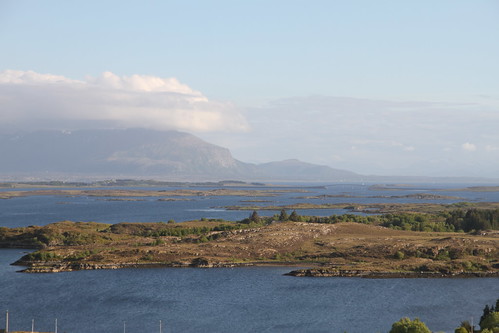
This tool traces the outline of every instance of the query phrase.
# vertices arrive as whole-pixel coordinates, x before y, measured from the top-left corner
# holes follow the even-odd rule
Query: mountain
[[[0,166],[0,172],[3,176],[44,178],[71,177],[83,178],[90,177],[151,177],[163,179],[188,180],[224,180],[228,179],[245,180],[324,181],[355,180],[360,176],[350,172],[293,160],[255,165],[235,160],[228,149],[208,143],[191,134],[175,131],[158,131],[142,129],[115,129],[111,130],[43,131],[0,135],[0,155],[2,159]]]
[[[258,165],[258,169],[261,174],[276,180],[287,180],[291,179],[307,181],[342,180],[347,180],[351,181],[356,180],[360,180],[362,176],[349,171],[334,169],[327,166],[311,164],[294,159],[284,160],[285,161],[267,163]]]
[[[124,130],[84,130],[72,132],[48,131],[21,133],[14,135],[4,135],[0,137],[0,153],[3,157],[0,166],[0,173],[34,174],[62,174],[69,173],[73,174],[102,175],[152,176],[187,177],[204,175],[208,178],[222,174],[237,176],[245,168],[244,164],[234,159],[228,149],[213,145],[187,133],[172,131],[154,131],[139,129],[128,129]]]

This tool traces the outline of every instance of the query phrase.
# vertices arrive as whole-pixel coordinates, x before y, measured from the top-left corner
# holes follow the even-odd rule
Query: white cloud
[[[36,84],[46,84],[50,83],[54,84],[61,83],[82,83],[82,82],[74,80],[69,79],[62,76],[55,75],[49,74],[42,74],[31,71],[25,71],[7,70],[0,73],[0,84],[19,84],[17,85],[27,84],[31,85]]]
[[[87,81],[95,85],[112,89],[134,91],[157,92],[163,92],[184,94],[199,98],[198,100],[206,101],[209,100],[200,93],[200,92],[192,90],[189,86],[182,84],[175,78],[162,78],[151,76],[139,75],[125,76],[121,77],[111,72],[105,72],[99,77],[95,78],[91,77],[87,77]]]
[[[468,142],[465,143],[461,145],[463,146],[461,146],[463,150],[473,152],[471,151],[476,151],[477,149],[476,145]]]
[[[294,158],[366,174],[382,174],[459,176],[468,175],[497,177],[498,161],[491,144],[499,141],[497,126],[499,122],[499,106],[488,101],[484,104],[479,100],[466,103],[452,100],[445,102],[372,100],[340,97],[314,96],[301,98],[290,98],[276,101],[264,106],[247,110],[245,115],[252,126],[252,133],[231,135],[231,139],[216,137],[217,133],[203,138],[216,143],[226,143],[237,158],[246,161],[267,161]],[[489,146],[487,154],[479,148]]]
[[[34,128],[53,128],[124,127],[142,127],[160,129],[175,129],[195,132],[212,131],[244,131],[248,129],[246,120],[233,104],[224,102],[210,101],[201,93],[180,82],[175,78],[163,78],[141,75],[119,76],[107,71],[97,78],[89,77],[82,81],[75,80],[51,74],[41,74],[30,71],[19,71],[7,70],[0,73],[0,125],[5,127]]]

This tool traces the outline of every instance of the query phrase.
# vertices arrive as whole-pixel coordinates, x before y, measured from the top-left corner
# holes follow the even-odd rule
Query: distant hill
[[[208,143],[191,134],[175,131],[158,131],[141,129],[107,130],[49,131],[28,132],[11,134],[0,134],[1,176],[43,178],[72,177],[80,178],[93,177],[152,177],[160,179],[185,180],[222,180],[226,179],[245,180],[319,181],[359,180],[360,176],[350,172],[293,160],[256,165],[239,161],[233,158],[228,149]]]
[[[341,180],[345,180],[352,181],[361,179],[361,176],[352,172],[343,170],[335,169],[327,166],[311,164],[294,159],[284,160],[285,161],[267,163],[258,165],[258,169],[261,174],[276,180],[287,180],[291,179],[307,181]]]

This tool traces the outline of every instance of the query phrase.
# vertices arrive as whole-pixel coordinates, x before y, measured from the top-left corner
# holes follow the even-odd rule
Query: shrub
[[[389,333],[431,333],[431,332],[425,324],[417,318],[416,318],[412,321],[408,318],[406,317],[401,319],[393,324],[391,329]]]
[[[405,255],[402,251],[397,251],[394,256],[396,259],[400,260],[404,259]]]

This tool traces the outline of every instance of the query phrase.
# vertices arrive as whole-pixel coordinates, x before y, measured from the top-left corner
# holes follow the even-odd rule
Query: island
[[[32,226],[20,228],[0,228],[0,247],[35,249],[18,260],[15,265],[24,266],[22,272],[39,273],[97,269],[107,269],[153,267],[223,267],[281,265],[297,267],[288,275],[325,277],[348,276],[377,278],[396,277],[454,277],[499,276],[499,210],[484,210],[473,209],[436,213],[405,212],[370,216],[348,214],[328,217],[300,216],[294,210],[290,215],[285,211],[270,217],[262,217],[254,210],[247,219],[234,222],[217,219],[184,222],[130,223],[108,224],[103,223],[62,221],[44,226]],[[475,225],[476,220],[485,224]]]

